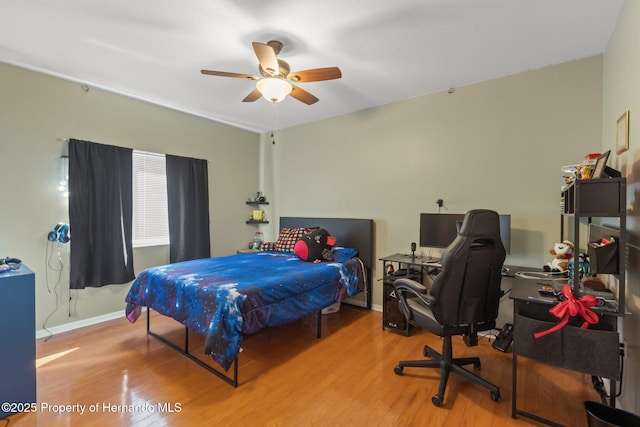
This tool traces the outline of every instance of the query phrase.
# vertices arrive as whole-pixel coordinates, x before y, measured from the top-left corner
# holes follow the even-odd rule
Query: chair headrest
[[[496,211],[485,209],[475,209],[467,212],[464,218],[459,234],[463,236],[474,237],[500,235],[500,229],[499,216]]]

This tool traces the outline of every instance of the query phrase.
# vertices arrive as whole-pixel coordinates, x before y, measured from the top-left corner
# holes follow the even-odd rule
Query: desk
[[[517,273],[521,271],[536,271],[540,269],[530,267],[509,265],[505,265],[502,272],[501,289],[505,294],[501,297],[498,314],[496,320],[496,329],[502,329],[505,324],[514,324],[513,315],[514,311],[513,306],[513,301],[510,297],[510,293],[514,287]]]
[[[409,254],[398,253],[378,259],[383,262],[382,268],[383,274],[383,316],[382,329],[408,336],[410,332],[410,326],[399,309],[393,285],[396,279],[407,277],[417,281],[428,287],[431,285],[430,278],[434,278],[440,271],[440,258],[423,257],[417,256],[413,257]],[[505,323],[513,323],[513,302],[505,296],[510,292],[513,287],[516,273],[520,271],[529,271],[537,269],[529,267],[505,265],[503,269],[501,287],[505,295],[501,300],[496,324],[500,330]],[[388,267],[395,264],[395,270],[393,274],[387,274]]]
[[[398,301],[393,284],[397,279],[404,278],[409,278],[417,281],[423,283],[425,277],[425,273],[429,274],[438,272],[437,263],[440,260],[424,257],[397,253],[379,259],[383,264],[383,319],[382,326],[383,330],[387,330],[409,336],[410,326],[398,306]],[[393,274],[388,274],[388,268],[396,264]]]
[[[521,415],[552,426],[559,426],[554,422],[518,409],[516,405],[518,356],[526,357],[547,364],[609,379],[610,385],[611,406],[615,406],[616,382],[620,380],[620,347],[617,329],[617,314],[593,308],[591,309],[599,315],[599,322],[586,329],[579,328],[583,321],[579,316],[572,318],[566,326],[559,330],[537,339],[532,335],[536,332],[544,331],[557,324],[560,320],[547,311],[558,302],[552,299],[542,301],[538,293],[541,284],[534,280],[516,278],[510,296],[514,303],[512,411],[512,419]]]

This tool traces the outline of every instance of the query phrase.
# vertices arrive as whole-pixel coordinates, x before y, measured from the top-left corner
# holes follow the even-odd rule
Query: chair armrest
[[[414,280],[405,278],[400,278],[402,279],[398,279],[394,282],[394,286],[398,293],[398,298],[404,298],[403,292],[407,292],[416,296],[428,306],[435,300],[432,296],[428,294],[428,289],[420,283]]]
[[[420,283],[414,280],[405,278],[401,278],[394,281],[394,287],[399,288],[397,287],[404,286],[416,293],[427,294],[427,288]]]

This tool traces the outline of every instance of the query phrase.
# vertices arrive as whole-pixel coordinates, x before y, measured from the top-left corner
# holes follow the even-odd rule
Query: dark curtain
[[[132,150],[124,148],[71,139],[69,143],[69,216],[71,237],[70,274],[70,289],[77,289],[129,282],[134,279],[132,243]]]
[[[209,208],[208,183],[208,166],[206,160],[166,155],[166,164],[168,207],[168,215],[170,243],[170,263],[188,260],[210,257]]]

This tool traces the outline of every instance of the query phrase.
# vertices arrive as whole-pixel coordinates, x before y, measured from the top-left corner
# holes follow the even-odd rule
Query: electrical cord
[[[601,402],[602,404],[607,405],[607,398],[609,397],[607,393],[606,393],[604,389],[604,385],[603,381],[601,377],[593,376],[592,377],[592,383],[595,390],[598,394],[600,396]]]
[[[530,280],[558,281],[567,281],[568,277],[563,273],[550,272],[528,271],[518,271],[514,276]]]
[[[53,287],[53,292],[55,296],[55,308],[45,319],[42,328],[50,335],[44,340],[47,341],[54,334],[45,326],[51,317],[59,308],[59,296],[58,291],[61,281],[64,268],[64,262],[61,253],[61,249],[62,245],[60,243],[48,242],[46,247],[45,256],[45,280],[47,289],[49,293],[52,293],[52,289],[49,282],[49,270],[59,273],[58,274],[55,285]],[[58,265],[54,265],[52,262],[56,251],[57,255]],[[57,251],[55,249],[55,245],[57,245]]]
[[[621,344],[620,347],[620,363],[621,361],[620,378],[619,388],[618,392],[615,397],[617,398],[621,395],[623,382],[624,364],[624,344]]]
[[[440,214],[443,206],[443,201],[442,199],[438,199],[436,202],[436,203],[438,206],[437,213]],[[432,256],[433,248],[429,248],[428,257],[430,259],[432,259]]]

